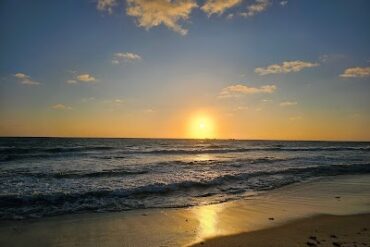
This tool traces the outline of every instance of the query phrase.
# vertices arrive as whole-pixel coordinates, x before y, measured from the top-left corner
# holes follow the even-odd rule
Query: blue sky
[[[33,1],[5,0],[0,3],[1,56],[0,65],[0,118],[4,119],[0,125],[0,135],[86,136],[189,137],[182,123],[194,113],[202,112],[221,124],[215,137],[226,138],[299,139],[343,139],[370,140],[370,62],[369,1],[322,0],[300,1],[250,0],[185,0],[171,1],[163,0]],[[113,123],[114,131],[107,131],[107,126]],[[269,91],[265,86],[273,86]]]

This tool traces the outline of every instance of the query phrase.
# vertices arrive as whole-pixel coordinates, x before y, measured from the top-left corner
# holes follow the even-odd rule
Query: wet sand
[[[340,239],[348,244],[356,241],[357,246],[367,246],[367,242],[353,237],[356,232],[358,238],[362,236],[369,238],[366,232],[357,234],[363,228],[369,228],[364,222],[369,222],[370,204],[370,176],[365,175],[345,176],[324,178],[288,186],[236,201],[218,204],[179,209],[156,209],[138,210],[115,213],[101,213],[61,216],[33,220],[7,221],[0,222],[0,246],[186,246],[198,243],[202,245],[215,246],[241,246],[245,243],[250,243],[249,246],[315,246],[307,244],[308,239],[311,235],[319,239],[321,246],[338,246],[329,241],[327,234],[336,234]],[[338,243],[342,246],[355,246]]]
[[[351,247],[370,246],[370,214],[362,215],[338,216],[324,215],[307,218],[291,222],[280,226],[257,231],[229,236],[215,238],[193,245],[193,247],[208,246],[216,247],[227,246],[237,246],[241,247],[245,246],[262,247],[287,247],[304,246],[313,247],[317,246],[324,247]]]

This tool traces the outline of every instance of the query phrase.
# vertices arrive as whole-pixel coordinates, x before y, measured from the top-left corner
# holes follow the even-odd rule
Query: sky
[[[1,0],[0,5],[0,136],[114,137],[165,138],[213,138],[303,140],[370,140],[370,1],[366,0],[180,0],[23,0]]]

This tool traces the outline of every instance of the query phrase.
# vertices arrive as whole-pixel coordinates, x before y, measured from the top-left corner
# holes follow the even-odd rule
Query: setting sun
[[[190,138],[200,139],[209,138],[215,138],[215,127],[213,119],[207,115],[203,114],[199,114],[193,117],[192,116],[189,126],[189,134]]]

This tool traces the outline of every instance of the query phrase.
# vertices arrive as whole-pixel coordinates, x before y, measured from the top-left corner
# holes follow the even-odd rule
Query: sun
[[[215,138],[215,125],[213,120],[209,115],[203,114],[197,114],[191,118],[189,125],[189,134],[190,138],[200,139],[211,138]]]

